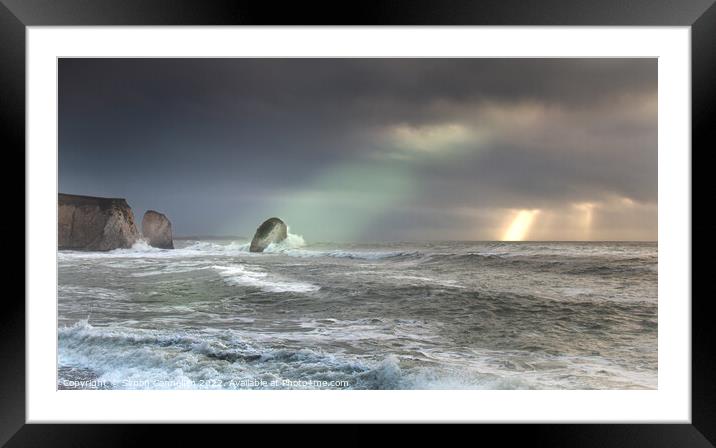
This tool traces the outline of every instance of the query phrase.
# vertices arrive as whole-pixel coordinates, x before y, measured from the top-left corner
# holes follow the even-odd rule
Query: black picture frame
[[[219,0],[0,0],[0,122],[4,124],[2,139],[3,154],[20,156],[25,151],[25,27],[32,26],[146,25],[534,25],[615,26],[691,26],[692,36],[692,167],[694,154],[711,150],[708,129],[714,124],[716,79],[716,7],[713,0],[503,0],[485,1],[463,0],[426,1],[420,0],[341,2],[323,5],[294,2],[283,3]],[[692,295],[692,424],[518,425],[513,429],[500,425],[481,425],[476,434],[485,441],[495,434],[501,443],[521,440],[546,446],[716,446],[716,357],[709,295]],[[9,446],[102,446],[125,445],[143,439],[158,427],[143,425],[55,425],[25,424],[25,305],[15,293],[4,298],[0,321],[0,443]],[[360,440],[366,429],[362,426],[352,426],[343,430],[343,438]],[[271,438],[298,438],[304,430],[272,431]],[[188,429],[173,425],[170,431],[174,437],[184,437]],[[422,429],[410,428],[405,437],[422,437]],[[234,438],[239,435],[225,425],[219,430]],[[701,222],[692,218],[692,226]]]

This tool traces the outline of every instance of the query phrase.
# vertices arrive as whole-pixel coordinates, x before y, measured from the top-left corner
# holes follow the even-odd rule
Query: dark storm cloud
[[[136,209],[159,208],[172,215],[178,234],[250,233],[272,204],[296,193],[339,188],[340,180],[323,181],[332,171],[340,176],[355,162],[394,167],[411,181],[411,194],[396,194],[389,226],[394,229],[402,222],[419,234],[420,227],[440,228],[440,220],[426,217],[432,209],[449,214],[463,209],[564,208],[579,202],[606,202],[622,197],[640,204],[656,203],[656,105],[657,71],[654,59],[63,59],[59,63],[59,162],[60,190],[73,193],[126,197]],[[381,238],[388,234],[379,228],[385,217],[374,217],[360,235],[365,238]],[[369,169],[362,172],[366,184],[373,182]],[[400,204],[413,208],[400,215]],[[368,189],[366,196],[385,193]]]

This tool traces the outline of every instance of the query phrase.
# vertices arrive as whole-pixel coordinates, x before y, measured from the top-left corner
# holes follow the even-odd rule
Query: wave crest
[[[264,251],[266,253],[283,253],[294,249],[298,249],[306,245],[304,238],[300,235],[290,233],[290,228],[288,228],[287,238],[280,242],[276,243],[272,243],[267,246]]]
[[[302,293],[313,292],[319,290],[319,286],[308,283],[296,281],[292,281],[276,277],[269,276],[267,272],[257,270],[257,266],[239,265],[235,265],[225,266],[215,265],[211,267],[220,273],[227,284],[242,286],[255,287],[267,292],[281,293],[285,292]]]

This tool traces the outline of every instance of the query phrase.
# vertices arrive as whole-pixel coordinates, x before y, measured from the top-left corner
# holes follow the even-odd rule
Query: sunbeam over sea
[[[155,249],[139,242],[131,249],[96,252],[62,251],[58,252],[59,280],[58,389],[656,389],[657,385],[657,243],[567,242],[448,242],[360,244],[306,243],[293,234],[283,243],[269,246],[265,253],[249,253],[247,240],[177,240],[174,250]]]

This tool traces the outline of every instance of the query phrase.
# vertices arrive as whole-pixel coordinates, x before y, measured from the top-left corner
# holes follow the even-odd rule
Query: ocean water
[[[248,241],[175,241],[176,250],[154,249],[141,242],[129,249],[101,253],[62,251],[58,253],[58,389],[652,389],[657,387],[657,243],[551,243],[455,242],[356,244],[306,244],[294,234],[284,242],[260,254],[248,253]]]

